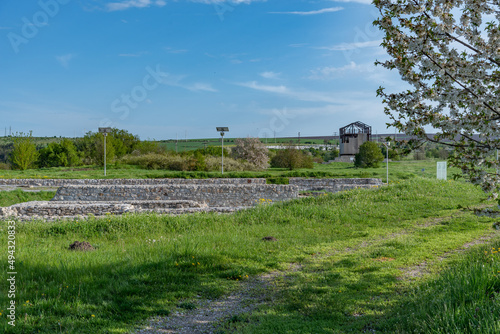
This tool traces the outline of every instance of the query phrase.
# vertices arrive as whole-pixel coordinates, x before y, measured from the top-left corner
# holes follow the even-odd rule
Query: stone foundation
[[[297,198],[299,189],[297,186],[283,185],[262,185],[246,184],[236,185],[224,184],[212,185],[157,185],[153,186],[147,185],[85,186],[66,186],[60,187],[52,201],[75,201],[79,202],[86,201],[121,201],[154,200],[158,201],[169,200],[191,200],[206,204],[211,207],[250,207],[255,205],[262,199],[271,200],[272,202],[281,201]]]
[[[0,185],[26,187],[47,187],[52,188],[70,185],[164,185],[187,184],[211,184],[215,185],[222,184],[266,184],[266,178],[221,178],[199,179],[164,178],[160,178],[158,179],[0,179]]]
[[[300,191],[323,191],[335,193],[341,191],[359,188],[363,188],[367,189],[382,186],[382,182],[381,179],[375,178],[365,178],[335,179],[304,178],[289,178],[289,185],[294,185],[299,187]]]

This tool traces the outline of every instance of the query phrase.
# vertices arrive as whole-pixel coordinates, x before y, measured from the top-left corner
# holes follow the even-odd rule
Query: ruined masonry
[[[0,217],[10,217],[24,220],[33,219],[77,218],[91,215],[98,216],[109,214],[118,214],[144,212],[154,212],[168,214],[178,214],[200,212],[231,212],[252,207],[263,201],[270,202],[285,201],[298,198],[301,191],[316,191],[335,192],[357,188],[370,188],[382,185],[381,179],[323,179],[289,178],[289,185],[278,185],[266,184],[266,179],[221,179],[101,179],[86,180],[58,179],[0,179],[0,186],[8,186],[38,188],[43,187],[58,188],[53,200],[22,203],[0,209]]]

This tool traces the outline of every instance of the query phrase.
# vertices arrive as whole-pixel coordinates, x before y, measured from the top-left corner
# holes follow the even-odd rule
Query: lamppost
[[[381,143],[386,147],[386,179],[387,185],[389,184],[388,173],[388,153],[390,142],[385,142]]]
[[[229,131],[228,128],[229,127],[216,127],[216,129],[219,133],[220,131],[222,146],[222,154],[221,152],[222,158],[221,173],[222,175],[224,170],[223,165],[223,158],[224,154],[223,147],[223,141],[224,133]]]
[[[99,132],[103,134],[104,138],[104,176],[106,176],[106,142],[107,134],[112,132],[110,127],[100,127],[99,130]]]

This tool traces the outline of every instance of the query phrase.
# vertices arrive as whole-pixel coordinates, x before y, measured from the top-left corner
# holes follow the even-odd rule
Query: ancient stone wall
[[[70,185],[159,185],[182,184],[211,184],[215,185],[222,184],[265,184],[267,179],[261,178],[221,178],[199,179],[166,178],[161,178],[159,179],[0,179],[0,185],[21,186],[46,187],[58,187]]]
[[[201,203],[205,203],[211,207],[250,207],[259,203],[262,199],[273,202],[298,198],[299,187],[291,185],[241,184],[237,185],[227,184],[205,184],[201,185],[185,184],[174,184],[172,185],[104,185],[96,186],[92,185],[72,186],[66,186],[60,187],[52,201],[119,201],[154,200],[192,200]]]
[[[289,185],[294,185],[299,187],[300,191],[323,191],[335,193],[336,192],[358,188],[371,188],[378,187],[382,185],[381,179],[375,178],[361,178],[339,179],[331,179],[309,178],[289,178]]]

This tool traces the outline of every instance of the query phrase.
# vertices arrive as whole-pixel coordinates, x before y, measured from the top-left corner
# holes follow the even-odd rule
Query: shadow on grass
[[[125,260],[110,265],[92,264],[79,264],[77,268],[71,268],[61,261],[60,265],[51,267],[42,265],[31,266],[25,262],[17,263],[17,294],[16,327],[11,327],[5,322],[0,323],[0,333],[123,333],[125,329],[131,330],[130,326],[156,315],[167,315],[179,300],[196,297],[213,298],[220,296],[223,292],[227,279],[222,280],[221,276],[243,272],[245,268],[210,264],[224,263],[220,258],[199,256],[194,259],[189,255],[178,253],[172,253],[163,261],[157,261],[138,266]],[[92,260],[93,253],[89,252],[75,258],[86,258],[83,262],[98,262]],[[1,305],[8,305],[7,295],[3,294],[0,298]],[[35,295],[28,295],[25,291],[36,291]],[[1,270],[7,272],[6,265]]]

